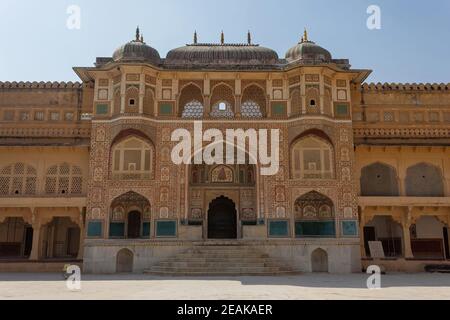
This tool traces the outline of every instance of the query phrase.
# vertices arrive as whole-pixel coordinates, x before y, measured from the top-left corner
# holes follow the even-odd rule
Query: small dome
[[[113,60],[117,62],[147,62],[158,66],[161,62],[160,56],[157,50],[147,45],[144,41],[142,36],[141,36],[138,28],[136,32],[136,39],[127,43],[116,50],[113,55]]]
[[[305,30],[304,38],[302,37],[301,41],[295,46],[288,50],[286,54],[286,60],[289,62],[293,62],[299,60],[307,62],[326,63],[331,62],[332,58],[331,53],[327,50],[318,45],[314,42],[308,40],[307,34]]]

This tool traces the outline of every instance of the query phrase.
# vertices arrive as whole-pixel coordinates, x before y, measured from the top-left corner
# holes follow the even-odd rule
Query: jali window
[[[318,137],[314,136],[308,136],[301,139],[294,144],[291,151],[292,175],[294,179],[329,179],[333,178],[333,148],[329,143]]]
[[[0,174],[0,195],[3,196],[36,195],[37,173],[34,167],[27,165],[23,163],[17,163],[5,167],[1,169]]]
[[[118,144],[113,148],[112,171],[113,179],[120,180],[136,180],[151,179],[152,175],[153,149],[151,145],[138,138],[132,137]]]
[[[49,195],[67,195],[82,194],[83,182],[83,177],[81,168],[77,166],[71,165],[67,163],[63,163],[63,164],[51,166],[47,171],[45,183],[45,193]]]

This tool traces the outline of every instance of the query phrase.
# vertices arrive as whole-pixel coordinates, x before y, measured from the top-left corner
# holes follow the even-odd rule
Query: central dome
[[[188,64],[195,65],[246,65],[250,66],[265,65],[273,65],[278,63],[278,55],[274,50],[251,44],[192,44],[186,46],[171,50],[167,55],[165,62],[166,65],[184,65]]]

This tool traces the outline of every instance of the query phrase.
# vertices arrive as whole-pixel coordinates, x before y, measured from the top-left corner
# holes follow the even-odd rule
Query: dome
[[[225,44],[223,32],[220,44],[197,43],[197,34],[194,35],[194,43],[178,48],[171,50],[167,55],[165,62],[168,65],[184,65],[188,64],[195,65],[245,65],[249,66],[268,65],[273,65],[278,63],[278,54],[272,49],[262,47],[256,44],[251,44],[251,36],[249,32],[248,37],[248,43],[242,44]]]
[[[332,58],[331,53],[327,50],[318,45],[314,42],[308,40],[307,34],[305,30],[305,34],[301,41],[295,46],[288,50],[286,54],[286,60],[289,62],[293,62],[298,60],[303,61],[313,62],[320,63],[326,63],[331,62]]]
[[[159,65],[161,62],[160,56],[157,50],[147,45],[144,41],[142,36],[140,36],[139,27],[136,32],[136,39],[127,43],[116,50],[113,55],[113,60],[117,62],[147,62],[152,64]]]

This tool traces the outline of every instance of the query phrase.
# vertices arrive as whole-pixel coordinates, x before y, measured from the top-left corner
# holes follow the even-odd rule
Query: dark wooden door
[[[208,214],[208,239],[237,239],[237,217],[235,205],[229,198],[222,197],[213,201],[210,206]]]
[[[32,249],[33,239],[33,228],[31,227],[26,227],[25,231],[24,248],[24,255],[25,257],[29,257],[31,253]]]
[[[77,257],[79,249],[80,237],[80,229],[78,228],[70,228],[68,229],[67,250],[67,255],[73,257]]]
[[[374,241],[376,241],[376,237],[375,228],[373,227],[364,227],[364,245],[367,257],[370,257],[371,253],[370,254],[369,242]]]
[[[444,239],[444,245],[445,249],[446,259],[450,259],[450,252],[449,235],[449,229],[445,227],[444,227],[443,231]]]
[[[131,239],[135,239],[140,238],[141,228],[141,213],[137,211],[133,211],[128,214],[128,238]]]

